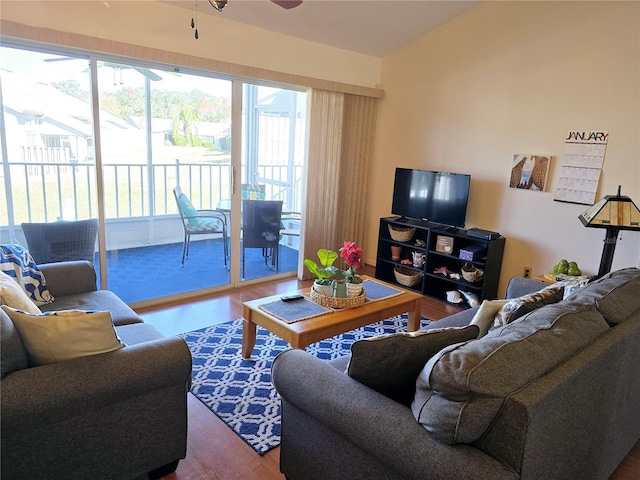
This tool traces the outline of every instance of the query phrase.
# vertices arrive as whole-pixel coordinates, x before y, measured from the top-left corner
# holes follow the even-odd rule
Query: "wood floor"
[[[176,472],[165,477],[166,480],[285,480],[279,470],[279,448],[273,449],[264,456],[260,456],[200,402],[189,393],[188,403],[189,425],[187,457],[181,461]],[[214,315],[217,321],[228,321],[242,316],[242,303],[248,300],[291,291],[308,286],[311,282],[300,282],[295,279],[284,279],[257,286],[238,289],[231,292],[184,304],[170,306],[159,309],[140,312],[143,317],[161,330],[173,330],[180,323],[185,331],[190,331],[213,323],[210,318]],[[610,478],[610,480],[640,480],[640,440]],[[433,320],[437,320],[457,311],[457,307],[426,298],[422,302],[422,315]],[[365,267],[363,273],[373,275],[374,271]],[[195,319],[193,328],[184,326],[190,324],[190,319]],[[203,317],[207,324],[202,325]]]

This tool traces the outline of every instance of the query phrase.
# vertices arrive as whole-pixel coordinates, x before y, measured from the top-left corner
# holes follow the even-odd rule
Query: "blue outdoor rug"
[[[193,380],[191,392],[259,454],[263,455],[280,444],[280,399],[271,382],[270,374],[272,362],[276,355],[290,348],[289,344],[261,327],[257,326],[257,340],[251,359],[243,359],[241,355],[242,333],[242,318],[180,335],[188,344],[193,357]],[[328,360],[347,355],[353,342],[359,339],[407,330],[407,315],[403,314],[309,345],[306,350],[321,359]],[[422,317],[422,327],[431,321]]]

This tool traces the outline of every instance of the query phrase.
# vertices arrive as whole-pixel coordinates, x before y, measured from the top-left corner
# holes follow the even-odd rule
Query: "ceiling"
[[[222,13],[217,11],[205,0],[174,0],[164,2],[190,10],[193,17],[196,4],[198,15],[207,14],[221,16],[226,19],[314,42],[376,57],[382,57],[397,49],[404,47],[424,33],[441,25],[464,11],[477,5],[481,1],[445,0],[306,0],[298,7],[286,10],[267,0],[229,0]]]

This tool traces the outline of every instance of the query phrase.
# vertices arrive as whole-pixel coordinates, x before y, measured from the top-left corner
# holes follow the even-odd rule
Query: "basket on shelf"
[[[365,289],[362,289],[361,293],[357,296],[343,298],[326,296],[316,291],[312,288],[310,292],[310,298],[313,302],[326,307],[337,309],[352,308],[357,307],[365,303],[366,297]]]
[[[461,274],[466,281],[473,283],[479,282],[483,279],[484,271],[468,263],[465,263],[461,270]]]
[[[414,271],[410,269],[398,266],[394,267],[394,274],[397,282],[404,286],[410,287],[414,286],[420,282],[422,278],[422,273]]]
[[[409,242],[413,237],[415,233],[415,228],[405,228],[394,226],[389,223],[388,227],[391,238],[395,241],[402,242]]]

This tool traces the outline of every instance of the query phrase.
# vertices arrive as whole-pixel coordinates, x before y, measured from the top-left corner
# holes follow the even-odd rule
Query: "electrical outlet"
[[[531,273],[532,269],[529,267],[524,267],[523,276],[525,278],[531,278]]]

